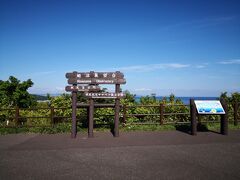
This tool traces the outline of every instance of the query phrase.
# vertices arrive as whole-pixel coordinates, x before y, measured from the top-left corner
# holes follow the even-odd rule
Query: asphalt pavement
[[[4,135],[0,136],[0,180],[23,179],[55,179],[59,180],[64,179],[99,179],[152,179],[222,179],[226,180],[236,179],[240,179],[240,131],[230,131],[228,136],[212,132],[198,132],[198,136],[194,136],[178,131],[150,132],[121,132],[120,137],[114,138],[110,132],[94,132],[94,138],[87,138],[87,134],[79,132],[76,139],[71,139],[69,134],[56,134],[52,135],[42,134],[26,134]]]

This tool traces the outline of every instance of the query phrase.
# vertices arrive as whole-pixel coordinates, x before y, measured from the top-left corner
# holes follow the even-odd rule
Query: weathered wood
[[[66,78],[76,78],[81,79],[86,78],[84,79],[89,78],[95,78],[108,79],[106,78],[111,79],[119,79],[124,78],[124,74],[118,71],[114,72],[96,72],[92,71],[88,72],[79,72],[73,71],[75,72],[67,73],[66,74]]]
[[[68,80],[68,84],[126,84],[126,80],[124,79],[103,79],[95,78],[83,79],[71,78],[69,79]]]
[[[226,135],[228,135],[228,107],[226,102],[225,99],[221,98],[223,99],[220,100],[225,112],[225,114],[221,115],[221,120],[220,124],[221,124],[220,130],[221,134]]]
[[[66,86],[65,89],[67,92],[77,91],[78,92],[84,92],[95,91],[99,91],[101,90],[99,86],[91,85],[87,86]]]
[[[88,137],[91,138],[93,137],[93,128],[94,114],[94,102],[92,98],[90,98],[89,101],[89,109],[88,113],[89,111],[88,119],[89,117],[88,122]]]
[[[164,109],[164,105],[162,104],[160,104],[160,124],[163,125]]]
[[[119,120],[120,104],[120,99],[118,98],[116,99],[115,100],[115,111],[114,126],[114,137],[119,137]],[[116,93],[120,93],[120,84],[116,84],[115,87],[115,91]]]
[[[190,99],[190,109],[191,123],[191,134],[193,135],[197,135],[197,127],[196,112],[196,107],[193,99]]]
[[[94,103],[94,107],[97,108],[114,108],[115,106],[115,104],[100,104]],[[85,108],[89,107],[89,104],[87,104],[77,103],[77,107],[80,108]],[[121,104],[120,106],[122,106]]]
[[[76,110],[77,106],[76,107],[77,101],[77,92],[72,92],[72,123],[71,136],[72,138],[76,138],[77,130],[76,114]]]
[[[85,96],[89,98],[124,98],[125,96],[125,94],[123,93],[113,93],[105,92],[99,93],[101,92],[97,93],[87,92],[83,94],[85,95]]]
[[[55,123],[54,118],[54,107],[52,105],[50,108],[50,113],[51,123],[53,127]]]
[[[76,128],[76,117],[74,117],[74,115],[76,116],[76,106],[83,108],[88,108],[88,120],[89,118],[88,125],[89,125],[88,132],[89,137],[93,137],[93,125],[94,107],[93,98],[114,98],[115,100],[115,108],[114,131],[114,136],[117,137],[119,136],[119,120],[120,102],[120,98],[126,97],[124,93],[120,93],[120,84],[125,84],[126,80],[124,79],[124,75],[120,71],[112,72],[96,72],[92,71],[88,72],[79,72],[75,71],[70,73],[66,73],[66,78],[68,78],[68,84],[72,84],[74,86],[67,86],[64,90],[72,92],[73,96],[77,97],[76,93],[80,91],[85,93],[85,95],[89,98],[90,98],[89,102],[89,106],[84,105],[80,104],[76,104],[78,103],[73,101],[77,101],[76,98],[72,100],[72,112],[73,110],[72,117],[72,137],[73,137],[77,136],[74,133],[74,128]],[[94,91],[99,91],[98,86],[93,86],[99,84],[115,84],[116,88],[114,93],[94,93]],[[88,84],[88,86],[76,86],[79,84]],[[112,107],[108,105],[107,105],[107,107]]]
[[[234,102],[234,108],[233,106],[234,114],[234,125],[237,126],[238,124],[238,102]]]

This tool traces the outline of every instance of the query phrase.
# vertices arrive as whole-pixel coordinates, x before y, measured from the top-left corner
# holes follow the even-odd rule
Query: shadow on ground
[[[182,125],[175,125],[176,130],[184,133],[191,134],[191,126],[186,124]],[[218,133],[220,132],[213,131],[208,129],[208,127],[204,124],[198,123],[197,126],[197,131],[200,132],[212,132],[220,134]]]

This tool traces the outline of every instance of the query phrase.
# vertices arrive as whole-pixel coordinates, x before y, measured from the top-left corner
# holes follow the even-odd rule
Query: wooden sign
[[[93,98],[114,98],[112,99],[120,98],[124,98],[125,96],[125,94],[123,93],[112,93],[108,92],[98,93],[86,92],[85,95],[86,97]]]
[[[65,89],[67,92],[77,91],[78,92],[84,92],[95,91],[99,91],[100,89],[100,87],[98,86],[92,85],[88,85],[90,86],[66,86]]]
[[[115,103],[114,126],[114,137],[119,137],[119,123],[120,103],[120,99],[126,96],[125,94],[120,92],[120,84],[125,84],[126,80],[124,79],[124,75],[120,71],[112,72],[96,72],[92,71],[88,72],[78,72],[74,71],[65,75],[68,80],[68,84],[71,86],[66,86],[65,90],[72,92],[72,120],[71,137],[76,139],[77,129],[77,92],[84,92],[85,96],[89,98],[88,115],[88,137],[93,137],[94,112],[94,98],[111,98],[115,99]],[[103,92],[99,92],[100,88],[98,84],[115,84],[115,93]],[[86,84],[81,86],[77,86],[77,84]]]
[[[72,79],[68,79],[68,84],[125,84],[126,82],[126,80],[124,79],[110,80],[112,79],[98,79],[94,78],[88,79],[81,79],[73,78],[75,79],[70,78]]]
[[[119,72],[121,71],[111,72],[96,72],[92,71],[88,72],[77,72],[75,71],[71,73],[66,73],[66,78],[70,78],[87,79],[95,78],[106,79],[123,79],[124,77],[123,73]]]
[[[126,79],[125,81],[124,77],[123,73],[119,72],[120,71],[112,72],[96,72],[92,71],[88,73],[79,73],[75,71],[72,73],[66,73],[66,78],[68,78],[68,84],[124,84],[126,83]]]

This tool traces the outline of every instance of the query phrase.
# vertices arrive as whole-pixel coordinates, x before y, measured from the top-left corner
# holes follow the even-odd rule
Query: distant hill
[[[48,100],[47,97],[48,96],[40,95],[32,94],[36,99],[37,101],[41,101]]]

